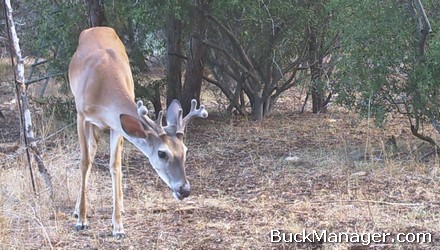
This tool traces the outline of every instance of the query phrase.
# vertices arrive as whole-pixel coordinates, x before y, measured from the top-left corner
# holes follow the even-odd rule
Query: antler
[[[192,118],[198,117],[202,118],[206,118],[208,117],[208,113],[205,108],[202,104],[199,109],[196,109],[197,103],[196,99],[192,99],[191,102],[191,108],[189,113],[182,119],[182,112],[179,112],[179,119],[178,119],[180,124],[178,124],[176,134],[183,134],[187,124],[191,121]]]
[[[148,113],[148,109],[144,106],[142,101],[140,99],[137,103],[137,110],[138,114],[151,128],[155,129],[159,136],[161,135],[165,135],[166,133],[162,124],[163,114],[164,114],[162,110],[158,113],[158,116],[156,121],[152,121],[147,115]]]

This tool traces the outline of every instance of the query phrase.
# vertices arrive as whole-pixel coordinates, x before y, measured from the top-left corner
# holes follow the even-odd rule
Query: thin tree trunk
[[[88,23],[89,27],[102,26],[104,26],[107,22],[104,7],[101,1],[102,0],[84,0],[84,4],[86,5]]]
[[[166,89],[167,97],[167,106],[171,103],[173,99],[181,100],[182,84],[181,80],[182,74],[182,58],[181,60],[182,50],[181,32],[182,28],[181,21],[176,18],[173,14],[169,14],[167,21],[167,49],[168,53],[167,58],[167,66],[166,81],[167,91]]]
[[[181,98],[181,102],[184,114],[189,113],[191,105],[191,99],[196,99],[200,104],[200,95],[203,76],[203,62],[205,59],[206,51],[206,47],[202,39],[205,35],[208,27],[204,12],[208,7],[208,1],[203,1],[199,5],[193,8],[191,25],[192,29],[192,33],[190,39],[190,45],[188,58],[182,95]]]
[[[312,86],[311,85],[312,108],[312,113],[322,113],[326,112],[326,108],[324,105],[325,99],[323,81],[322,83],[323,69],[323,60],[320,54],[321,47],[318,41],[318,34],[317,27],[310,27],[309,42],[309,61],[311,73],[311,80]]]
[[[153,94],[154,98],[151,99],[151,101],[154,107],[155,111],[155,114],[157,118],[159,114],[159,113],[162,109],[161,98],[160,87],[161,83],[159,82],[155,82],[153,86],[152,85],[153,90]]]
[[[415,26],[415,35],[416,39],[415,43],[416,59],[420,62],[426,62],[425,52],[425,48],[427,36],[432,33],[431,25],[427,16],[424,8],[420,0],[408,0],[408,7],[410,14],[414,20]]]
[[[31,114],[29,107],[27,91],[27,87],[25,83],[24,70],[24,64],[18,39],[12,14],[12,9],[10,0],[4,0],[5,6],[5,13],[7,17],[7,23],[10,41],[16,60],[14,75],[18,105],[20,109],[20,120],[23,131],[24,139],[32,181],[32,185],[35,193],[35,186],[33,178],[31,162],[30,161],[30,151],[32,152],[40,173],[45,182],[51,196],[53,198],[53,190],[50,176],[45,166],[34,137]],[[14,66],[14,62],[12,59],[12,63]],[[10,58],[13,58],[12,53]]]
[[[264,106],[265,102],[262,96],[261,90],[260,92],[255,93],[254,97],[253,98],[251,110],[251,116],[253,120],[258,121],[262,120],[264,117]]]
[[[242,108],[243,106],[239,104],[240,100],[240,96],[242,95],[242,85],[241,83],[237,83],[237,86],[236,86],[234,95],[232,96],[232,100],[230,100],[230,105],[228,106],[227,111],[228,113],[232,113],[232,109],[235,107],[237,111],[241,114],[244,114],[244,110]]]
[[[264,110],[263,116],[265,117],[270,116],[271,113],[273,109],[274,104],[276,101],[276,99],[269,96],[270,97],[266,97],[264,104],[264,108],[263,112]]]

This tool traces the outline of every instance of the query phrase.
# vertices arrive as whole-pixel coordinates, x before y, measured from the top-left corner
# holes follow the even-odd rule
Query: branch
[[[226,87],[219,82],[214,79],[211,78],[205,75],[202,75],[203,79],[213,84],[221,89],[221,90],[226,96],[230,101],[232,101],[232,97],[233,95],[232,91],[231,91]]]
[[[303,114],[305,110],[305,106],[306,107],[309,96],[309,92],[308,94],[307,92],[306,97],[303,104],[301,109],[300,114]]]
[[[322,107],[326,107],[329,103],[333,94],[333,90],[332,92],[331,90],[327,97],[325,101],[323,102]]]
[[[307,77],[303,77],[297,81],[295,81],[296,72],[302,68],[297,68],[291,75],[281,86],[276,88],[276,91],[275,96],[277,96],[281,94],[281,93],[294,86],[296,82],[298,82],[302,81],[302,80]]]
[[[37,59],[36,62],[31,65],[31,67],[35,67],[46,63],[48,62],[48,60],[44,60],[39,62],[38,61]]]
[[[43,77],[31,80],[29,80],[25,81],[25,85],[29,85],[33,83],[48,79],[48,78],[64,75],[64,73],[55,73],[45,76],[43,76]]]
[[[207,76],[203,75],[203,79],[213,84],[221,89],[221,90],[225,95],[228,99],[231,105],[237,109],[242,115],[243,113],[242,109],[238,104],[236,99],[237,95],[237,91],[235,94],[230,90],[219,82]],[[239,92],[238,95],[239,97]]]
[[[229,29],[222,23],[219,20],[205,12],[205,15],[222,29],[228,36],[231,40],[233,44],[236,48],[239,54],[246,66],[248,68],[254,71],[254,69],[253,65],[251,61],[240,44],[240,43],[234,33]]]
[[[223,55],[222,57],[216,57],[212,60],[216,61],[216,65],[220,70],[224,72],[230,77],[238,83],[236,84],[240,84],[243,86],[246,93],[253,93],[254,91],[246,81],[249,76],[247,73],[244,73],[232,65],[226,60],[228,59],[223,59]],[[212,71],[214,75],[218,76],[217,70],[213,67],[212,66]],[[223,64],[222,61],[226,61]],[[220,77],[215,77],[218,78]]]
[[[419,125],[419,120],[420,120],[416,115],[416,125],[411,125],[411,131],[413,135],[422,140],[427,142],[436,149],[438,149],[438,147],[436,143],[431,137],[423,135],[423,134],[418,133]]]
[[[424,8],[420,0],[408,0],[408,7],[410,14],[413,18],[415,23],[415,29],[417,41],[416,40],[417,46],[417,57],[420,62],[425,62],[425,44],[427,36],[432,33],[431,25],[428,19]]]
[[[171,56],[175,56],[182,59],[186,60],[189,58],[183,55],[181,55],[177,53],[168,53],[167,55]]]
[[[227,57],[237,66],[245,73],[251,77],[257,84],[259,81],[258,77],[246,67],[243,65],[237,60],[236,60],[234,56],[223,48],[205,39],[205,40],[202,41],[205,45],[217,50],[218,50],[224,54]]]
[[[400,107],[401,103],[402,104],[406,107],[408,105],[404,102],[400,103],[395,101],[393,97],[389,94],[387,90],[385,90],[384,93],[386,96],[385,98],[393,105],[394,105],[397,110],[397,112],[403,115],[410,117],[416,114],[406,111],[405,113]]]
[[[432,33],[431,25],[430,24],[423,6],[420,0],[415,0],[415,4],[421,20],[422,26],[420,30],[420,39],[419,37],[418,45],[420,60],[423,61],[425,60],[425,46],[426,40],[428,35]]]
[[[431,34],[432,32],[431,26],[429,20],[427,16],[424,8],[423,5],[420,0],[414,0],[415,2],[416,8],[417,10],[420,14],[422,25],[421,33],[425,35]]]

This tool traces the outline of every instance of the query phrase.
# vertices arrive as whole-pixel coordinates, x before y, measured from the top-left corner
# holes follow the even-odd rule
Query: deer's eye
[[[167,157],[167,153],[163,151],[158,151],[158,157],[162,159],[166,159]]]

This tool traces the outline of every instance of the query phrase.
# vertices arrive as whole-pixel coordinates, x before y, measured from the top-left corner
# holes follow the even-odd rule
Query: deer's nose
[[[181,200],[189,196],[190,194],[190,186],[189,184],[185,184],[174,190],[173,194],[176,199]]]
[[[173,195],[176,199],[181,200],[182,200],[190,195],[190,185],[187,181],[185,184],[180,184],[182,185],[175,187],[177,188],[173,188]]]
[[[190,186],[189,184],[185,184],[181,186],[180,185],[178,192],[180,196],[181,197],[183,198],[181,199],[188,197],[190,194]]]

